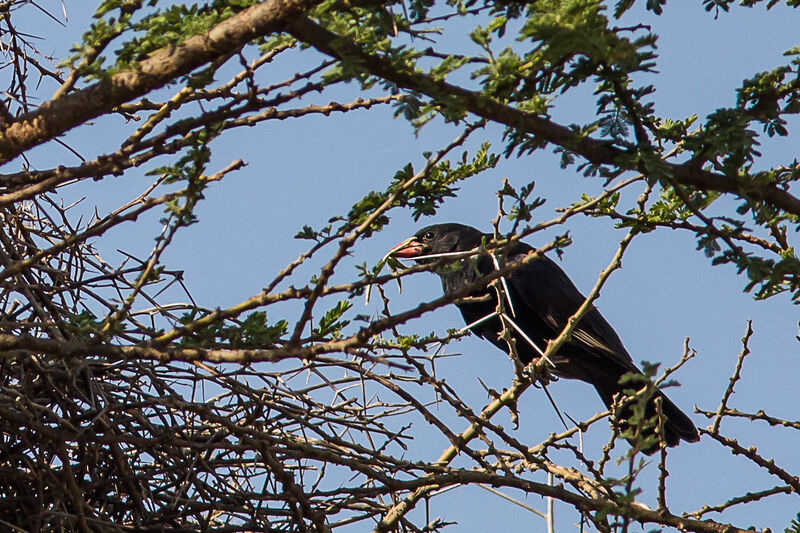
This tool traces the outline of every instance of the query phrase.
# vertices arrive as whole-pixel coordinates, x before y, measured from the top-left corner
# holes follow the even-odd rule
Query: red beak
[[[386,256],[393,256],[401,258],[413,258],[423,253],[423,245],[413,237],[411,237],[392,248]]]

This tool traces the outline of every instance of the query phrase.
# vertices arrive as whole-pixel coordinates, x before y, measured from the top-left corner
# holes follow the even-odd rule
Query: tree
[[[504,369],[500,386],[474,387],[490,364],[469,353],[452,363],[469,332],[430,321],[453,298],[395,296],[394,283],[413,288],[432,265],[405,266],[373,255],[395,244],[379,237],[410,229],[388,226],[391,215],[421,222],[459,198],[459,189],[502,169],[534,168],[555,153],[569,182],[534,185],[526,174],[496,180],[495,238],[484,248],[498,255],[498,270],[491,278],[502,295],[503,243],[535,237],[540,253],[570,253],[574,228],[587,223],[619,241],[575,320],[596,301],[633,241],[688,234],[713,265],[734,265],[744,289],[760,300],[771,299],[791,316],[800,297],[800,265],[793,247],[800,220],[797,162],[761,154],[788,136],[800,107],[797,48],[787,51],[784,62],[742,81],[734,103],[702,118],[661,115],[656,110],[656,35],[644,21],[678,8],[661,1],[604,3],[594,0],[399,2],[287,0],[216,0],[199,4],[104,0],[70,54],[49,56],[59,37],[36,38],[66,16],[29,1],[12,0],[1,5],[6,81],[2,111],[2,320],[0,521],[13,531],[215,531],[444,530],[466,506],[483,511],[512,500],[515,518],[573,523],[603,531],[669,527],[706,532],[797,526],[798,465],[792,462],[800,423],[761,404],[733,407],[734,388],[743,386],[753,330],[748,322],[739,356],[712,363],[715,376],[728,383],[712,393],[722,401],[696,409],[709,423],[697,448],[662,449],[650,459],[623,439],[660,419],[639,417],[634,428],[616,425],[619,409],[531,431],[530,404],[554,420],[561,403],[530,392],[549,383],[545,360]],[[285,176],[292,168],[272,166],[273,180],[248,194],[261,196],[270,234],[250,233],[237,255],[212,252],[224,242],[181,250],[181,239],[203,223],[203,209],[216,205],[246,217],[235,201],[223,202],[215,188],[248,170],[239,152],[268,144],[277,153],[282,133],[307,116],[384,121],[389,110],[425,140],[432,129],[439,145],[424,147],[422,163],[401,166],[390,179],[372,178],[367,195],[355,193],[357,176],[337,176],[337,199],[351,207],[303,213],[288,221],[269,217],[282,187],[301,197],[310,185]],[[687,338],[682,357],[645,367],[653,382],[639,383],[619,405],[642,405],[654,388],[692,373],[694,350]],[[242,276],[257,269],[262,288],[229,304],[237,279],[196,275],[210,261],[228,263]],[[698,450],[721,468],[709,479],[672,460]],[[269,247],[284,265],[277,272],[251,260],[256,248]],[[307,159],[321,156],[320,139],[307,130],[297,142]],[[730,0],[704,0],[703,7],[723,19],[736,8]],[[305,246],[293,260],[276,242],[294,233]],[[794,3],[742,1],[793,16]],[[754,387],[774,394],[779,375],[757,377]],[[746,490],[729,489],[726,472],[747,478]],[[572,329],[568,327],[543,350],[553,354]],[[349,161],[381,157],[353,148]],[[772,458],[774,442],[792,442]],[[67,6],[74,23],[84,7]]]

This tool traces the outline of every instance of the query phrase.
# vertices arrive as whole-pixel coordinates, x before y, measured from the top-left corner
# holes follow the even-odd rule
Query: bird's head
[[[485,235],[478,230],[469,226],[455,223],[446,223],[428,226],[420,230],[413,236],[400,243],[389,251],[388,256],[405,259],[413,259],[423,262],[436,259],[427,257],[439,254],[468,251],[478,246]]]

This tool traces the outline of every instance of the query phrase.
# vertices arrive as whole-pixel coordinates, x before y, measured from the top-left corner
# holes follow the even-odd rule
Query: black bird
[[[512,319],[541,350],[545,349],[548,341],[557,337],[585,299],[560,267],[552,260],[543,255],[528,262],[505,276],[510,307],[506,301],[506,315],[514,314]],[[631,385],[620,385],[619,380],[626,372],[640,373],[615,331],[594,307],[580,320],[571,337],[551,359],[555,366],[553,373],[558,376],[581,380],[594,386],[606,407],[612,406],[614,395]],[[415,259],[421,263],[436,261],[430,255],[473,250],[484,240],[488,243],[493,237],[463,224],[448,223],[429,226],[420,230],[412,237],[394,247],[388,254],[398,258]],[[497,269],[488,252],[445,266],[436,272],[440,277],[445,294],[451,294]],[[682,440],[695,443],[700,438],[692,420],[663,394],[659,392],[665,417],[664,440],[669,446],[675,446]],[[492,314],[497,308],[496,291],[485,285],[470,293],[468,301],[457,301],[456,304],[468,326]],[[471,331],[507,352],[507,343],[497,337],[503,328],[497,315],[472,326]],[[524,365],[541,355],[512,328],[519,358]],[[522,258],[534,249],[520,241],[511,247],[506,257],[508,263]],[[648,417],[656,414],[652,401],[647,410]],[[643,451],[651,453],[657,450],[655,446]]]

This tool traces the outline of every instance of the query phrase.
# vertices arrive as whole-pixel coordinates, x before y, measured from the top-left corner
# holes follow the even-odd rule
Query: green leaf
[[[345,300],[338,302],[335,306],[328,310],[319,321],[318,327],[313,329],[313,335],[321,337],[330,336],[337,338],[343,328],[350,324],[350,320],[341,320],[341,318],[348,310],[352,308],[352,302]]]

